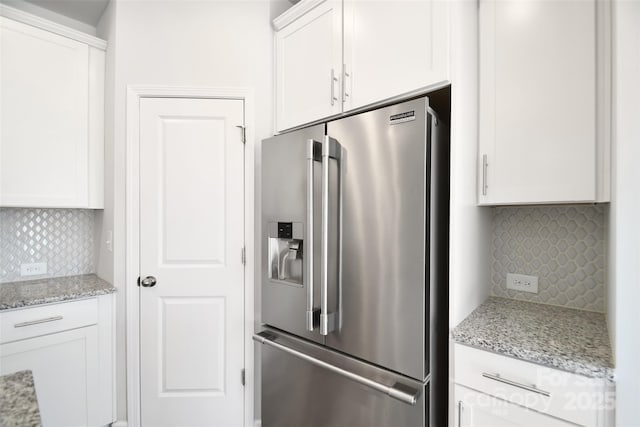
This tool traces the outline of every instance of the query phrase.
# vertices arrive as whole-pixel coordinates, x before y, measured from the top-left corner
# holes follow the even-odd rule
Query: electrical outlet
[[[21,264],[21,276],[27,276],[42,275],[47,273],[47,265],[46,261],[41,263],[29,263]]]
[[[532,276],[517,274],[507,273],[507,288],[510,289],[527,292],[534,293],[538,293],[538,276]]]

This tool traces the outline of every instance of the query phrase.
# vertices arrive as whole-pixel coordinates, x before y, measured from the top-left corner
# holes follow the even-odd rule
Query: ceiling
[[[94,27],[97,26],[99,20],[107,5],[110,0],[25,0],[28,2],[62,15],[84,23]]]

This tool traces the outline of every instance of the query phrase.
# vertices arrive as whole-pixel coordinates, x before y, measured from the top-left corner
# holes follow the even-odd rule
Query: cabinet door
[[[577,425],[535,411],[529,410],[519,406],[461,386],[456,384],[455,389],[455,426],[461,427],[573,427]]]
[[[0,206],[13,206],[84,207],[88,206],[88,110],[89,106],[88,49],[87,45],[53,33],[5,18],[0,18]]]
[[[596,9],[594,0],[574,1],[505,1],[481,0],[480,5],[480,137],[478,176],[479,204],[517,204],[563,202],[587,202],[596,200]]]
[[[448,2],[429,0],[391,0],[369,1],[345,0],[344,21],[344,90],[343,97],[346,111],[422,88],[448,79],[448,53],[449,39]]]
[[[97,333],[97,326],[91,326],[0,345],[0,376],[22,370],[32,370],[38,403],[43,426],[93,426],[102,424],[98,418],[98,390],[99,376]]]
[[[342,1],[327,0],[276,32],[276,126],[278,131],[327,117],[342,112],[342,104],[340,100],[340,77],[342,62]]]

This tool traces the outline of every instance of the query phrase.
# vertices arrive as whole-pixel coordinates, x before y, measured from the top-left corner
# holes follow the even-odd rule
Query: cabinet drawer
[[[470,388],[522,406],[585,426],[598,426],[598,410],[603,407],[604,389],[604,380],[594,379],[546,367],[462,345],[456,344],[454,350],[455,356],[455,382]]]
[[[0,313],[0,343],[4,343],[81,327],[97,323],[97,302],[96,298],[81,300],[14,310]]]

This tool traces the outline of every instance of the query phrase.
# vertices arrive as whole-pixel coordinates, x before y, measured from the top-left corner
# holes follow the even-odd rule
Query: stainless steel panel
[[[402,402],[351,379],[278,349],[265,345],[259,346],[262,363],[262,426],[267,427],[277,427],[296,426],[314,427],[405,426],[425,426],[427,418],[428,384],[410,379],[338,353],[321,346],[315,345],[278,332],[270,331],[275,337],[277,343],[346,371],[382,384],[421,391],[414,405]]]
[[[450,144],[448,124],[436,116],[432,110],[428,108],[429,114],[428,126],[431,131],[430,142],[428,191],[429,195],[428,212],[428,259],[427,268],[429,280],[430,348],[429,352],[431,401],[430,406],[430,426],[447,425],[448,415],[448,348],[449,342],[448,333],[449,327],[448,322],[449,232]]]
[[[334,280],[330,294],[330,309],[339,311],[339,329],[327,336],[327,345],[375,364],[420,380],[426,378],[429,372],[429,312],[428,217],[429,133],[426,114],[429,99],[421,98],[400,104],[327,123],[327,135],[337,140],[343,148],[343,189],[341,211],[341,244],[338,279]]]
[[[311,332],[306,329],[307,287],[309,283],[308,268],[303,267],[302,284],[298,281],[299,266],[294,266],[295,271],[279,276],[286,280],[277,280],[277,274],[269,270],[269,233],[274,234],[273,227],[279,222],[292,222],[294,231],[302,229],[302,250],[288,251],[302,261],[301,265],[305,264],[305,242],[311,231],[308,226],[308,219],[306,215],[307,201],[307,139],[321,141],[324,135],[324,124],[308,128],[263,140],[262,149],[262,224],[261,252],[262,262],[261,281],[262,303],[262,322],[269,325],[318,342],[324,342],[317,330]],[[319,200],[321,164],[317,162],[314,173],[314,187],[318,193],[315,200]],[[319,256],[314,259],[315,283],[319,284]],[[316,224],[320,224],[320,203],[315,203],[314,219]],[[319,302],[319,285],[314,288],[314,300]],[[319,227],[315,227],[315,241],[319,243]],[[284,242],[280,246],[272,240],[272,247],[284,249]],[[298,236],[292,236],[300,247]]]

